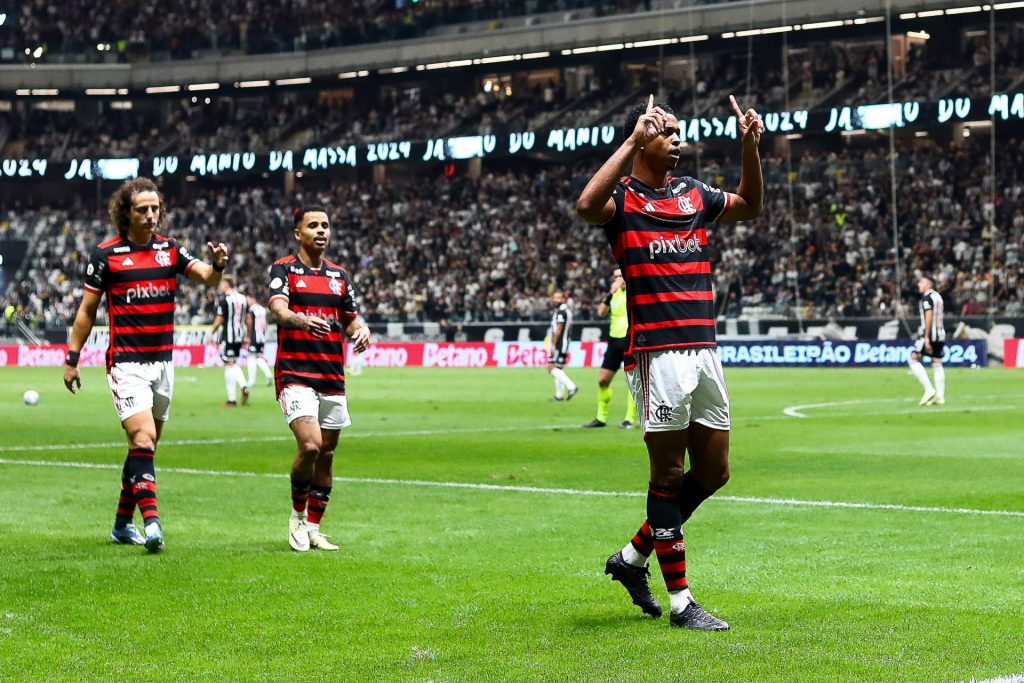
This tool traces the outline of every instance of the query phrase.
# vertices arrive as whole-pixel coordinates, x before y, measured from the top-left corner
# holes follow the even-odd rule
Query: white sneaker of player
[[[937,397],[935,400],[935,404],[938,405],[945,405],[945,401],[944,397]]]
[[[309,546],[317,550],[332,551],[338,551],[340,547],[328,541],[326,536],[320,533],[318,524],[313,524],[306,521],[305,526],[308,534]]]
[[[305,520],[305,513],[300,514],[293,509],[289,521],[289,545],[294,551],[301,552],[307,552],[310,548],[310,539]]]
[[[932,388],[927,389],[918,404],[921,406],[931,405],[935,403],[936,399],[936,391]]]

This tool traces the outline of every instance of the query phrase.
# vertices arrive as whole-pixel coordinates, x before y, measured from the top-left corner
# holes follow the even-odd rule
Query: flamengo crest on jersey
[[[110,339],[107,355],[107,369],[116,363],[131,362],[148,363],[172,360],[176,277],[185,274],[198,260],[172,238],[154,235],[146,246],[140,246],[118,236],[96,246],[87,266],[84,286],[87,290],[107,297]]]
[[[278,347],[275,371],[278,395],[289,384],[306,385],[320,393],[341,394],[345,393],[343,330],[359,313],[349,273],[338,265],[324,259],[319,269],[313,269],[305,265],[293,254],[275,262],[270,271],[270,301],[283,297],[292,312],[316,316],[329,322],[332,330],[326,337],[319,339],[302,330],[278,327]]]
[[[650,188],[634,177],[620,179],[612,196],[616,210],[614,216],[602,227],[625,279],[629,320],[629,352],[659,349],[715,347],[716,343],[711,267],[707,246],[707,231],[722,215],[728,207],[728,194],[689,177],[668,178],[664,188]]]

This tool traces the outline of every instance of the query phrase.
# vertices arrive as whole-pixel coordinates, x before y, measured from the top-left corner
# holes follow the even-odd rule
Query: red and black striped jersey
[[[629,353],[662,349],[716,347],[716,342],[711,267],[707,246],[707,228],[719,219],[728,207],[728,194],[689,177],[668,178],[664,188],[651,188],[632,176],[620,179],[612,195],[616,210],[614,216],[602,226],[626,282]]]
[[[93,252],[86,270],[85,289],[101,295],[106,294],[109,320],[109,346],[107,354],[107,369],[116,363],[131,362],[147,363],[172,360],[176,280],[177,275],[185,275],[198,260],[173,238],[154,235],[146,246],[141,246],[119,236],[99,244]]]
[[[275,370],[277,394],[288,384],[305,385],[322,394],[345,394],[343,330],[359,315],[350,275],[345,269],[325,259],[318,269],[308,267],[294,254],[274,262],[270,272],[270,303],[279,298],[286,299],[290,311],[316,316],[329,322],[332,330],[325,338],[317,338],[305,331],[278,326],[278,345]]]

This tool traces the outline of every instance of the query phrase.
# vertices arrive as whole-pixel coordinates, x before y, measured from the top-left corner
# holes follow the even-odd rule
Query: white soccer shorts
[[[152,410],[154,420],[166,422],[169,418],[170,405],[173,393],[175,369],[171,360],[148,363],[127,362],[114,364],[107,375],[108,385],[110,389],[116,413],[121,422],[132,416],[147,410]]]
[[[298,417],[313,417],[318,419],[322,429],[333,430],[338,430],[352,425],[347,406],[347,399],[345,395],[327,394],[319,393],[307,386],[292,384],[284,387],[279,396],[279,403],[289,425]]]
[[[728,393],[719,356],[714,349],[705,348],[697,350],[682,350],[674,349],[635,353],[636,365],[625,373],[628,385],[636,403],[643,433],[685,430],[693,420],[714,429],[730,430],[730,409]]]

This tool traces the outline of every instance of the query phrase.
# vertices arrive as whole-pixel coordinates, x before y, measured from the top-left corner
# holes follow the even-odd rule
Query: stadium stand
[[[7,112],[0,111],[0,125],[8,132],[0,150],[3,156],[63,158],[178,153],[254,151],[260,153],[285,146],[344,144],[414,137],[422,139],[440,136],[618,123],[627,104],[658,85],[658,76],[679,116],[704,115],[716,111],[729,93],[738,93],[764,111],[803,108],[884,102],[888,96],[884,71],[884,34],[876,31],[849,41],[827,41],[809,34],[793,41],[785,65],[772,45],[752,45],[740,51],[722,49],[697,52],[691,65],[686,54],[656,59],[642,66],[613,57],[596,59],[581,77],[573,64],[532,71],[507,67],[480,83],[473,79],[411,73],[403,82],[371,82],[354,89],[309,89],[286,93],[216,95],[193,94],[183,97],[156,99],[142,95],[100,103],[63,100],[59,110],[53,102],[19,102]],[[893,86],[896,101],[989,95],[988,45],[967,33],[957,50],[940,41],[911,40]],[[1000,31],[996,85],[998,91],[1010,92],[1024,85],[1024,33],[1019,28]],[[790,82],[788,94],[783,86],[783,67]]]
[[[255,4],[246,0],[228,0],[212,4],[195,0],[167,5],[132,1],[97,5],[86,0],[73,0],[57,6],[38,0],[24,3],[21,15],[19,48],[42,45],[54,57],[103,61],[109,56],[121,60],[186,59],[204,54],[254,54],[313,50],[367,43],[408,39],[438,33],[459,33],[477,23],[487,30],[497,30],[516,17],[522,24],[528,15],[536,24],[551,21],[556,14],[561,21],[650,10],[660,6],[711,4],[708,0],[689,0],[684,3],[646,0],[557,0],[551,3],[532,0],[358,0],[343,2],[314,0],[268,3],[254,11]]]
[[[339,181],[286,198],[280,190],[259,186],[193,190],[169,199],[168,231],[196,249],[210,239],[226,241],[235,249],[231,265],[244,289],[263,297],[268,266],[292,247],[290,205],[313,199],[330,207],[335,228],[333,254],[354,273],[369,320],[379,322],[541,320],[547,315],[547,298],[556,286],[573,292],[580,318],[590,317],[612,263],[602,233],[581,224],[573,215],[574,201],[594,164],[540,166],[526,171],[487,168],[481,177],[395,178],[383,186],[369,181]],[[897,297],[890,233],[888,165],[870,150],[835,153],[806,152],[797,164],[792,210],[784,190],[785,164],[780,156],[763,160],[770,191],[764,216],[751,223],[721,226],[713,241],[720,316],[750,315],[816,318],[892,315]],[[967,138],[952,151],[926,140],[900,152],[898,218],[909,271],[934,273],[951,314],[1024,314],[1024,208],[1024,143],[1018,138],[1001,146],[997,164],[1007,172],[995,208],[988,202],[985,146]],[[34,239],[31,267],[6,296],[38,325],[61,326],[71,322],[80,294],[81,272],[90,248],[111,230],[101,213],[78,210],[37,212],[10,211],[5,218],[0,234]],[[178,322],[207,322],[213,318],[213,295],[183,282]],[[739,171],[709,156],[699,177],[728,188],[735,184]],[[985,216],[994,209],[1001,232],[992,235]],[[912,300],[909,282],[902,293],[905,303]],[[681,173],[693,161],[682,160]]]
[[[884,26],[873,24],[837,40],[808,31],[792,34],[783,51],[777,38],[686,46],[623,57],[620,53],[500,65],[485,73],[419,72],[301,88],[146,96],[136,90],[124,96],[0,99],[0,157],[60,159],[272,150],[620,123],[625,111],[648,92],[662,92],[681,117],[716,116],[729,92],[762,111],[829,108],[888,102]],[[610,254],[599,231],[586,229],[573,215],[574,199],[607,150],[553,156],[540,153],[509,159],[488,159],[470,173],[468,165],[397,164],[379,173],[361,170],[282,178],[255,173],[209,183],[167,181],[169,231],[196,249],[211,238],[234,245],[233,269],[246,289],[261,297],[267,266],[291,247],[290,206],[313,199],[330,206],[336,230],[333,254],[352,270],[371,322],[542,320],[553,288],[568,288],[575,296],[578,318],[588,318],[610,267]],[[913,273],[934,273],[951,314],[1024,315],[1022,187],[1024,132],[1012,121],[1002,130],[994,159],[983,129],[903,130],[897,141],[894,196],[884,143],[834,135],[793,139],[791,162],[781,135],[761,143],[768,191],[765,215],[750,224],[722,226],[714,242],[719,317],[892,317],[898,301],[913,302]],[[45,61],[156,60],[227,54],[292,51],[466,31],[689,5],[687,0],[540,3],[508,0],[389,3],[292,2],[256,16],[240,1],[161,5],[175,16],[141,37],[137,29],[156,8],[132,2],[105,5],[88,23],[80,19],[94,4],[73,0],[57,14],[46,2],[22,2],[18,47],[45,43]],[[0,224],[0,240],[22,239],[31,245],[23,269],[2,274],[0,304],[19,306],[21,318],[37,327],[62,327],[72,319],[80,295],[81,269],[90,247],[110,231],[99,197],[116,185],[98,182],[24,200],[10,189]],[[893,101],[987,96],[1024,87],[1024,23],[1019,18],[998,24],[993,72],[984,18],[946,23],[941,40],[907,32],[898,36]],[[679,171],[731,189],[737,181],[735,142],[711,141],[689,147]],[[207,322],[213,318],[212,295],[185,284],[177,315],[179,322]],[[904,281],[897,279],[890,209],[895,202]],[[535,15],[540,4],[562,18]]]

